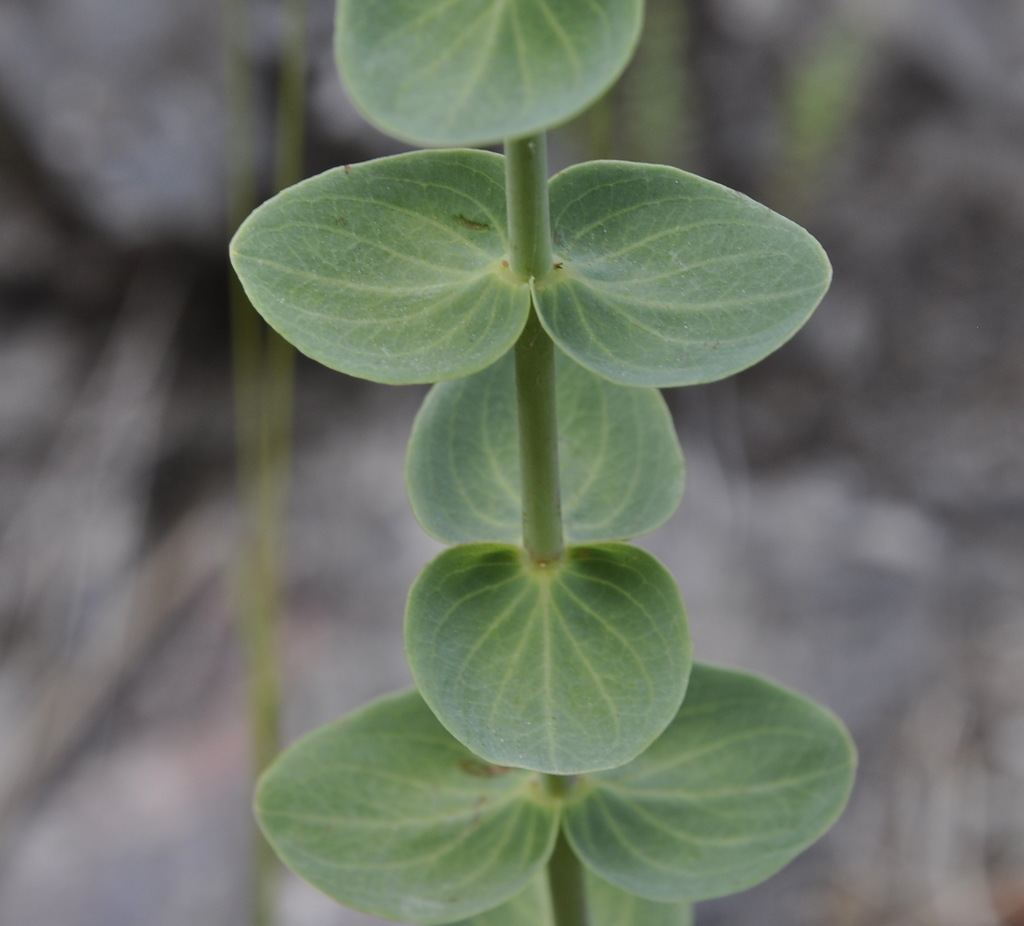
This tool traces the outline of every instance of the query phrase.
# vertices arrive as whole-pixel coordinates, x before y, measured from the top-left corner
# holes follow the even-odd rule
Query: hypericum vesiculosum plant
[[[670,167],[612,161],[578,164],[548,179],[543,132],[586,108],[614,82],[632,55],[642,20],[643,0],[339,0],[336,53],[350,94],[371,121],[400,139],[426,145],[487,145],[504,139],[504,156],[471,148],[419,151],[332,170],[282,192],[247,219],[232,244],[232,260],[255,307],[295,347],[331,368],[385,384],[436,383],[415,422],[406,462],[411,507],[427,531],[452,546],[427,565],[409,594],[404,635],[416,690],[386,697],[307,736],[283,754],[262,777],[255,804],[262,827],[284,862],[343,904],[409,923],[487,926],[681,926],[692,922],[692,902],[745,889],[774,873],[830,827],[847,799],[856,762],[848,734],[827,710],[757,677],[692,662],[686,615],[674,580],[652,555],[624,541],[664,523],[682,497],[683,458],[659,388],[710,382],[741,371],[780,346],[804,323],[827,289],[831,270],[820,246],[800,227],[733,191]]]

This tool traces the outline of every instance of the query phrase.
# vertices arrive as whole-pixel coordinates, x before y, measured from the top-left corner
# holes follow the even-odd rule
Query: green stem
[[[508,140],[505,144],[506,170],[506,195],[509,231],[509,258],[511,271],[522,279],[541,278],[551,271],[553,262],[551,246],[551,234],[545,135],[541,134],[521,139]]]
[[[236,412],[239,496],[242,522],[235,596],[240,640],[244,648],[247,671],[251,766],[254,776],[263,770],[280,750],[280,680],[278,634],[283,595],[284,542],[292,420],[294,348],[264,326],[249,303],[236,277],[230,287],[234,389]],[[249,0],[224,0],[224,39],[227,57],[229,226],[232,233],[257,203],[255,73],[250,53]],[[304,118],[306,0],[283,0],[285,25],[276,124],[275,190],[291,184],[302,177]],[[254,825],[251,876],[250,923],[254,926],[273,926],[277,921],[277,886],[280,864],[273,850]]]
[[[588,926],[584,880],[581,863],[568,842],[563,831],[560,831],[547,870],[554,926]],[[548,775],[542,776],[545,791],[553,798],[562,799],[572,790],[578,779],[574,776]]]
[[[587,911],[582,867],[578,858],[573,851],[564,834],[560,832],[552,855],[548,863],[548,874],[554,926],[587,926]]]
[[[558,560],[564,550],[560,505],[555,386],[554,346],[538,319],[535,310],[531,309],[530,316],[515,349],[516,377],[523,512],[523,544],[534,563],[545,564]],[[520,279],[529,280],[545,275],[552,268],[552,257],[545,138],[541,135],[506,142],[506,181],[509,230],[510,268]]]
[[[516,379],[523,509],[523,543],[534,562],[542,564],[556,561],[564,551],[560,505],[554,345],[541,324],[534,306],[515,348]],[[510,270],[522,279],[531,280],[545,276],[553,267],[545,137],[540,135],[506,142],[506,188],[509,235]],[[561,832],[547,868],[555,926],[587,926],[581,865]],[[553,795],[563,795],[573,779],[548,774],[545,778],[546,789]]]
[[[234,596],[238,629],[246,664],[251,766],[254,776],[279,748],[279,691],[275,638],[276,583],[272,549],[275,543],[259,529],[266,496],[261,461],[264,455],[260,406],[263,339],[260,324],[237,278],[231,277],[230,298],[238,476],[242,522]],[[233,232],[257,202],[257,181],[255,159],[255,102],[254,71],[249,51],[250,26],[248,0],[224,0],[224,38],[227,67],[228,171],[228,229]],[[276,885],[279,863],[264,837],[252,826],[249,922],[254,926],[271,926],[276,920]]]
[[[563,544],[560,502],[555,387],[554,345],[542,327],[535,312],[531,309],[529,320],[515,347],[515,357],[523,515],[523,544],[532,560],[540,565],[556,561],[562,556]]]

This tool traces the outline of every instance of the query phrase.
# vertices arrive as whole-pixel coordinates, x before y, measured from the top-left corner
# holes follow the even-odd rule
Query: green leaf
[[[451,926],[556,926],[553,917],[546,871],[541,871],[533,877],[526,888],[509,901],[497,907]]]
[[[562,508],[565,537],[571,544],[630,538],[654,529],[672,515],[682,494],[684,477],[683,459],[670,414],[658,390],[621,387],[593,374],[558,352],[556,357]],[[426,530],[445,543],[484,541],[520,543],[522,523],[514,360],[511,353],[495,365],[471,377],[433,387],[414,423],[406,464],[407,485],[413,510]]]
[[[332,170],[287,189],[256,210],[241,226],[231,245],[232,262],[254,306],[272,326],[301,351],[331,368],[363,378],[391,384],[429,382],[471,374],[493,363],[513,345],[525,323],[530,307],[529,290],[502,265],[507,249],[503,158],[483,151],[411,152]]]
[[[341,903],[384,917],[425,924],[446,923],[498,905],[520,892],[551,854],[560,810],[545,794],[537,775],[486,764],[454,740],[441,726],[416,692],[407,692],[378,701],[305,737],[280,756],[259,781],[255,807],[261,826],[277,853],[296,873]]]
[[[628,893],[600,879],[588,869],[584,869],[584,881],[590,926],[693,926],[693,908],[687,903],[662,903],[645,899]],[[549,889],[545,873],[541,872],[533,878],[527,888],[507,903],[451,926],[555,926],[551,906]]]
[[[852,784],[856,754],[845,728],[832,714],[805,698],[753,676],[698,664],[694,666],[686,698],[675,720],[651,748],[626,766],[590,776],[578,789],[578,798],[565,806],[564,826],[573,849],[600,877],[632,893],[662,901],[699,900],[744,890],[772,875],[825,832],[842,811]]]
[[[734,191],[670,167],[617,162],[592,162],[572,167],[552,179],[550,186],[556,268],[536,283],[536,304],[543,324],[559,346],[580,363],[610,380],[628,385],[679,386],[721,379],[752,365],[782,345],[801,327],[825,293],[831,273],[827,258],[815,240],[800,227]]]
[[[422,145],[487,144],[506,138],[530,135],[563,122],[595,101],[617,79],[634,51],[642,22],[643,0],[350,0],[339,0],[334,48],[347,90],[368,119],[393,136]]]
[[[693,926],[693,909],[689,903],[665,903],[649,900],[626,892],[597,877],[591,870],[584,868],[588,912],[591,920],[590,926]]]
[[[448,549],[427,566],[410,591],[406,618],[406,647],[412,673],[425,700],[453,735],[491,763],[566,775],[607,768],[627,762],[649,745],[672,719],[684,693],[690,665],[690,643],[684,610],[672,577],[650,554],[624,543],[571,547],[560,562],[543,567],[532,564],[520,548],[496,544],[474,544]]]

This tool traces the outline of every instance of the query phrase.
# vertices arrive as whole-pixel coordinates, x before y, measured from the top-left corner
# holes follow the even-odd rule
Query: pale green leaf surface
[[[619,386],[597,376],[558,351],[556,355],[560,472],[564,534],[570,544],[630,538],[655,529],[671,515],[683,494],[684,462],[669,411],[657,390]],[[406,462],[407,485],[413,510],[426,530],[446,543],[489,541],[520,543],[522,523],[514,360],[511,354],[489,368],[471,377],[436,385],[425,400],[414,425]]]
[[[629,385],[680,386],[717,380],[749,367],[782,345],[803,325],[826,291],[832,271],[818,243],[799,226],[734,191],[671,167],[599,160],[575,166],[553,177],[550,186],[555,259],[561,266],[536,282],[536,303],[542,322],[559,346],[583,365],[613,381]]]
[[[584,867],[584,876],[590,926],[693,926],[693,909],[689,903],[681,902],[666,903],[654,901],[631,894],[599,878],[590,870]]]
[[[262,777],[256,795],[256,814],[269,841],[288,867],[339,902],[381,916],[424,924],[446,923],[501,904],[522,890],[549,856],[557,830],[559,808],[546,797],[536,774],[495,767],[480,760],[447,733],[415,691],[379,700],[344,719],[314,731],[282,754]]]
[[[585,868],[584,879],[589,926],[694,926],[692,905],[685,903],[660,903],[630,894],[604,881]],[[451,926],[555,926],[552,914],[548,884],[545,874],[541,872],[533,878],[527,888],[511,900],[494,909]]]
[[[252,303],[272,327],[304,353],[327,366],[358,377],[391,384],[430,382],[472,374],[494,362],[513,345],[526,321],[531,300],[527,286],[515,280],[502,263],[507,250],[503,157],[484,151],[420,151],[335,169],[290,187],[257,209],[242,225],[231,243],[231,259]]]
[[[643,0],[353,0],[340,0],[336,19],[335,52],[348,92],[369,120],[398,138],[422,145],[483,144],[530,135],[563,122],[591,104],[613,83],[630,59],[641,29]]]
[[[532,565],[520,548],[496,544],[474,544],[449,548],[425,568],[410,591],[406,619],[406,649],[412,672],[423,697],[454,736],[490,762],[564,775],[617,766],[639,755],[671,721],[686,689],[691,649],[683,605],[672,577],[650,554],[624,543],[571,547],[560,562],[544,568]]]
[[[829,711],[802,697],[754,676],[698,664],[693,669],[687,695],[675,720],[649,750],[623,767],[589,776],[577,799],[565,806],[564,826],[574,850],[601,877],[630,892],[661,901],[698,900],[745,890],[775,873],[827,830],[842,810],[852,785],[856,754],[845,728]]]
[[[541,871],[533,877],[525,889],[504,904],[465,920],[461,920],[452,926],[555,926],[552,911],[546,871]]]

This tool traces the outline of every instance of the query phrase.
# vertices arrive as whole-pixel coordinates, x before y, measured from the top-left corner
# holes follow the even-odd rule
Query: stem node
[[[560,504],[554,344],[542,327],[534,306],[515,348],[516,379],[523,510],[523,544],[533,563],[543,566],[558,562],[564,550]],[[545,137],[538,135],[506,143],[506,187],[511,271],[521,279],[532,280],[548,272],[552,265],[550,220]]]

